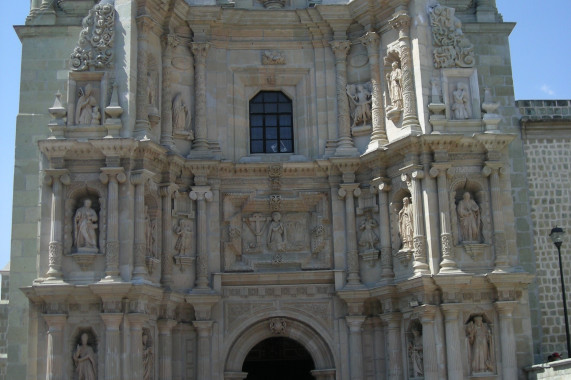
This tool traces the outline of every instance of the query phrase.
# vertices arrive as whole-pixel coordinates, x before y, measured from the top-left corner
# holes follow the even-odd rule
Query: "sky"
[[[510,37],[510,43],[516,100],[541,99],[571,99],[571,70],[568,66],[571,62],[571,23],[568,18],[571,13],[571,0],[496,0],[498,9],[506,22],[518,22]],[[0,270],[8,263],[10,254],[12,189],[13,185],[14,149],[16,118],[18,112],[20,72],[21,45],[12,25],[23,25],[29,10],[29,0],[16,0],[5,6],[0,13],[0,37],[4,59],[0,59],[0,104],[2,105],[4,121],[1,126],[3,132],[0,141],[0,167],[4,175],[4,185],[0,187],[0,199],[4,199],[4,205],[0,209]]]

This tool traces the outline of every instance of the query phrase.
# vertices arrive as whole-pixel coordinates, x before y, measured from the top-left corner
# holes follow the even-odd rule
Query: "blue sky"
[[[571,23],[568,18],[571,13],[571,0],[496,0],[497,6],[505,21],[518,22],[510,37],[510,42],[516,99],[571,99],[571,70],[569,66],[571,59],[571,50],[569,46],[571,38]],[[12,26],[24,24],[29,7],[29,1],[16,0],[5,6],[0,14],[0,38],[5,59],[0,59],[0,71],[1,75],[0,100],[4,114],[2,127],[3,131],[0,143],[0,165],[5,183],[0,188],[0,199],[6,200],[0,211],[0,270],[9,261],[10,241],[15,129],[19,98],[20,63],[21,45]]]

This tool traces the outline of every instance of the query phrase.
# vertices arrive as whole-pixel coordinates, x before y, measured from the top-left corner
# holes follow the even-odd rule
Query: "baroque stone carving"
[[[359,84],[348,84],[346,87],[346,91],[349,98],[350,112],[352,120],[351,130],[354,135],[359,135],[359,132],[370,129],[372,118],[371,110],[372,96],[372,91],[371,82]]]
[[[190,124],[191,120],[191,115],[180,93],[179,93],[173,98],[172,109],[172,119],[173,131],[175,135],[188,135],[189,140],[193,138],[192,133],[189,129]]]
[[[98,219],[97,213],[91,207],[92,203],[90,199],[84,199],[83,206],[77,209],[74,218],[74,243],[79,253],[83,251],[91,253],[97,252],[98,248],[97,241],[97,235],[96,230],[99,228],[97,223]]]
[[[488,322],[484,320],[483,315],[476,315],[470,319],[465,328],[468,341],[470,348],[470,366],[472,374],[481,373],[493,373],[495,370],[495,363],[493,337],[491,328]]]
[[[87,84],[84,89],[79,88],[78,98],[75,111],[75,124],[80,125],[85,125],[100,124],[100,114],[96,99],[94,95],[94,90],[91,84]]]
[[[411,326],[409,340],[407,348],[409,360],[410,370],[411,378],[424,377],[424,365],[422,329],[421,323],[417,320],[413,321]]]
[[[262,64],[267,65],[284,65],[286,62],[285,57],[282,52],[274,50],[273,51],[267,50],[263,52],[262,59]]]
[[[96,4],[89,12],[82,22],[82,28],[77,45],[71,55],[71,66],[73,71],[84,71],[90,69],[102,69],[111,66],[113,55],[114,23],[115,17],[115,11],[113,5],[109,4]]]
[[[398,214],[399,228],[399,232],[401,240],[403,250],[413,250],[413,207],[410,198],[406,197],[403,200],[403,206]]]
[[[480,208],[472,198],[469,192],[464,192],[463,199],[458,202],[457,209],[456,207],[459,223],[459,228],[461,236],[461,240],[464,242],[480,242],[481,220]]]
[[[281,214],[278,212],[273,212],[272,215],[272,221],[271,221],[268,229],[267,244],[270,249],[277,252],[281,252],[285,251],[286,247],[286,231],[284,223],[281,220]]]
[[[392,69],[390,73],[386,74],[387,83],[389,84],[389,92],[391,103],[390,109],[401,111],[403,106],[402,89],[402,72],[397,61],[393,61],[391,65]]]
[[[77,344],[76,349],[73,355],[73,359],[78,380],[96,380],[96,371],[97,365],[95,353],[92,347],[89,343],[89,334],[85,332],[80,335],[80,344]]]
[[[191,221],[187,219],[180,219],[178,225],[174,229],[175,234],[177,235],[177,239],[174,248],[176,253],[180,256],[190,256],[191,251],[192,247],[192,228]]]
[[[469,93],[467,85],[461,82],[457,84],[457,89],[452,92],[452,110],[454,114],[454,119],[461,120],[468,119],[472,117],[472,110],[471,110]]]
[[[430,9],[430,17],[434,42],[436,46],[434,50],[434,64],[436,68],[465,67],[473,67],[475,62],[474,57],[473,45],[463,34],[461,27],[462,25],[461,21],[454,15],[456,9],[437,5]]]
[[[285,334],[287,326],[287,324],[284,318],[272,318],[269,323],[269,327],[271,332],[276,335],[281,335]]]
[[[358,242],[359,246],[363,247],[365,251],[376,251],[375,245],[379,242],[379,238],[375,230],[378,226],[377,221],[370,216],[363,220],[359,227],[362,232],[361,236]]]
[[[152,380],[154,376],[153,377],[154,371],[154,354],[151,341],[149,337],[149,332],[145,328],[142,334],[143,356],[143,380]]]

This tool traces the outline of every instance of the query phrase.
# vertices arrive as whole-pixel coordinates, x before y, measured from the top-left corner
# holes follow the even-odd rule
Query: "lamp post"
[[[563,239],[565,232],[559,227],[555,226],[551,231],[550,235],[549,235],[552,240],[558,251],[560,274],[561,280],[562,294],[564,313],[566,333],[567,354],[568,358],[571,357],[571,345],[569,329],[568,315],[567,306],[565,285],[564,281],[562,261],[561,256],[561,247]]]

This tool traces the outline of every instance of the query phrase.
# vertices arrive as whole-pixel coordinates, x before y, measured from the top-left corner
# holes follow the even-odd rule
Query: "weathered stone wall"
[[[558,380],[563,380],[567,379],[571,377],[571,359],[567,359],[558,361],[536,365],[526,369],[528,373],[528,380],[539,380],[543,379]]]

